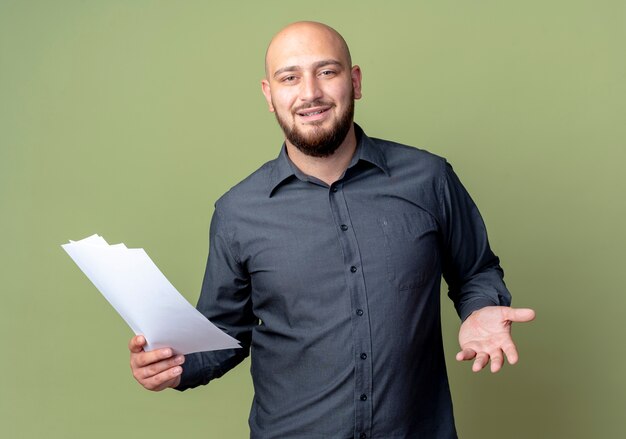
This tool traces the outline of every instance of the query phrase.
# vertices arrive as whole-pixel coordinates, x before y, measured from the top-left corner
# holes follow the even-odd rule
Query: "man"
[[[533,310],[509,308],[510,296],[504,284],[498,258],[491,252],[480,213],[445,160],[426,152],[387,141],[370,138],[353,122],[354,100],[361,98],[361,70],[352,64],[347,44],[336,31],[320,23],[300,22],[286,27],[273,38],[266,53],[266,75],[261,88],[286,137],[279,158],[266,164],[217,201],[211,225],[209,256],[198,309],[224,330],[240,340],[244,348],[173,357],[170,348],[144,353],[145,338],[138,336],[130,340],[131,364],[135,378],[150,391],[172,387],[181,390],[210,382],[241,362],[251,349],[255,395],[249,420],[252,438],[455,438],[456,434],[442,348],[439,299],[441,274],[445,277],[459,315],[464,320],[459,335],[461,349],[456,360],[474,360],[473,371],[479,371],[491,361],[492,373],[501,369],[505,353],[510,363],[517,362],[517,352],[510,336],[510,323],[533,320]]]

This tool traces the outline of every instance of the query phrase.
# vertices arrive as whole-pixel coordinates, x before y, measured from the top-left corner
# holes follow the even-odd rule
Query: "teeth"
[[[304,116],[309,116],[316,115],[322,113],[322,110],[318,111],[309,113],[304,113]]]

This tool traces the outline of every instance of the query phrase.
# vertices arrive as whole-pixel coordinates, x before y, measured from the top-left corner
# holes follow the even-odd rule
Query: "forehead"
[[[313,64],[320,60],[333,59],[345,65],[349,64],[347,50],[343,41],[327,29],[314,27],[300,27],[302,28],[289,29],[279,34],[273,39],[268,48],[266,59],[267,68],[270,75],[279,69],[288,66],[296,66],[304,68]]]

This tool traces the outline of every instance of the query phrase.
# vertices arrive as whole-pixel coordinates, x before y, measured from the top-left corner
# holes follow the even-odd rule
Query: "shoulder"
[[[445,173],[446,166],[449,166],[445,158],[420,147],[417,147],[379,138],[370,138],[371,141],[379,148],[392,175],[403,175],[407,173],[414,175],[420,175],[425,178],[441,178]]]
[[[378,138],[370,138],[371,142],[382,155],[388,171],[388,186],[395,196],[408,201],[412,204],[418,206],[433,216],[437,221],[441,217],[441,202],[445,187],[449,165],[445,158],[422,148]]]
[[[269,183],[275,164],[278,159],[274,159],[265,163],[247,177],[238,183],[221,196],[215,203],[216,211],[223,215],[239,211],[244,208],[248,207],[264,197],[267,197]]]

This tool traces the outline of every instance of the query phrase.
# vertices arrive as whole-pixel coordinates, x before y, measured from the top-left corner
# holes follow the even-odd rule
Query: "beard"
[[[310,124],[313,128],[312,133],[308,134],[300,130],[294,121],[291,125],[276,112],[275,116],[287,140],[305,155],[321,158],[331,156],[343,142],[352,125],[354,114],[354,98],[351,97],[348,105],[344,112],[339,117],[329,129],[325,129],[320,126],[315,124]],[[322,106],[328,104],[321,101],[316,101],[311,103],[308,107]]]

